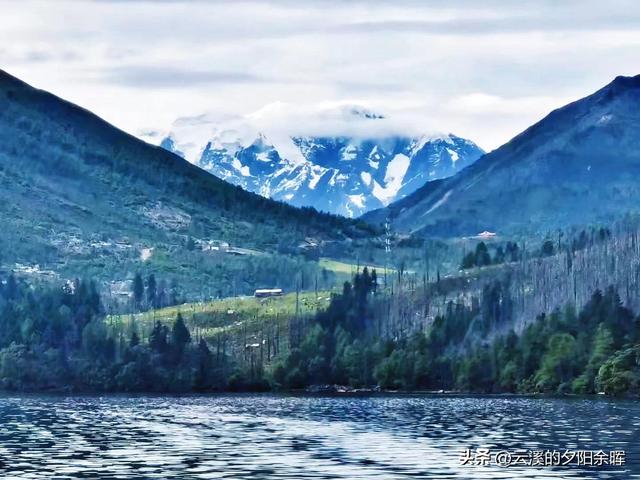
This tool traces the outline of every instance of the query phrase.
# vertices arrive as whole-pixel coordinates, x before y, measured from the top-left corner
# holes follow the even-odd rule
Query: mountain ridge
[[[122,142],[125,141],[133,144],[137,147],[151,151],[158,156],[150,156],[149,158],[156,161],[161,160],[181,170],[188,175],[190,179],[204,181],[204,187],[221,186],[227,190],[235,193],[240,192],[244,198],[253,200],[259,205],[266,205],[283,209],[290,212],[297,210],[283,202],[273,201],[251,192],[247,192],[216,177],[207,174],[191,163],[159,146],[148,143],[138,137],[116,127],[89,110],[55,95],[45,90],[34,87],[0,68],[0,88],[9,100],[14,100],[16,94],[24,93],[28,96],[33,95],[40,96],[40,113],[50,117],[55,113],[61,114],[86,116],[83,120],[89,123],[85,126],[105,128],[98,134],[108,139],[113,137]],[[318,217],[332,218],[333,216],[318,212]],[[72,129],[72,125],[65,125],[66,130]],[[146,181],[153,181],[154,177],[149,177]]]
[[[300,207],[312,205],[320,210],[349,217],[356,217],[369,210],[387,205],[393,200],[404,197],[431,179],[449,176],[472,163],[484,153],[474,142],[451,134],[426,134],[414,136],[385,132],[382,123],[388,120],[385,116],[357,106],[342,106],[336,111],[323,111],[321,118],[339,119],[344,130],[352,129],[349,134],[331,135],[324,133],[316,135],[296,135],[283,132],[274,126],[269,132],[239,120],[231,127],[202,115],[177,120],[169,133],[163,136],[160,145],[180,155],[211,173],[247,190]],[[311,114],[309,124],[317,123]]]
[[[631,193],[634,186],[632,178],[640,172],[640,117],[637,106],[640,101],[640,76],[628,77],[620,76],[592,94],[556,109],[497,149],[485,155],[455,176],[443,181],[431,182],[404,199],[386,208],[370,212],[362,217],[365,221],[382,224],[388,217],[396,229],[423,235],[447,236],[474,235],[485,230],[499,233],[538,232],[592,222],[608,222],[619,217],[619,209],[627,212],[636,211],[639,204]]]
[[[123,132],[91,112],[43,90],[36,89],[4,71],[0,71],[0,219],[3,223],[0,238],[0,269],[54,272],[67,278],[90,275],[102,281],[125,280],[138,270],[150,271],[194,284],[212,278],[222,293],[234,292],[236,283],[246,291],[259,282],[271,283],[277,269],[256,269],[252,263],[266,262],[311,237],[316,243],[367,238],[375,231],[362,222],[317,212],[312,208],[300,209],[250,193],[218,179],[174,154]],[[208,253],[202,247],[213,242],[243,248],[244,259]],[[296,267],[295,261],[279,256],[277,262],[283,273]],[[285,240],[282,236],[283,231],[289,232]]]

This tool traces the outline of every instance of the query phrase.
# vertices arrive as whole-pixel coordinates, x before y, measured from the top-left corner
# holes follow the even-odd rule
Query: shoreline
[[[0,390],[0,399],[14,397],[111,397],[147,397],[151,398],[158,397],[186,398],[193,397],[247,397],[256,396],[330,398],[373,398],[392,397],[457,398],[501,398],[508,399],[513,398],[583,400],[640,400],[640,395],[628,394],[615,396],[602,394],[569,394],[547,393],[492,393],[449,391],[427,391],[423,390],[409,391],[384,390],[370,391],[341,391],[337,392],[296,390],[253,391],[223,391],[201,392],[108,392],[86,391],[42,391],[26,391]]]

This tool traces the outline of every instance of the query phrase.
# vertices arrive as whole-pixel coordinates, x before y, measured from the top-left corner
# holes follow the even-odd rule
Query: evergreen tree
[[[174,349],[177,353],[181,354],[186,346],[191,342],[191,336],[189,330],[185,324],[181,313],[178,314],[172,328],[171,337],[171,342]]]
[[[158,353],[162,354],[166,353],[168,345],[167,339],[168,331],[166,326],[162,325],[160,321],[156,321],[154,325],[153,329],[149,337],[149,345],[151,349]]]
[[[133,284],[133,295],[136,308],[140,309],[144,298],[144,285],[142,277],[140,273],[136,273],[134,277]]]
[[[472,268],[476,266],[476,257],[474,252],[468,252],[468,253],[464,255],[461,265],[462,270],[463,269],[468,269]]]
[[[377,291],[378,283],[377,273],[375,269],[372,269],[371,276],[371,289],[374,293]]]
[[[212,386],[210,381],[212,376],[212,355],[206,341],[201,337],[197,351],[197,371],[195,379],[195,385],[197,390],[205,390]]]
[[[480,267],[490,265],[491,263],[491,258],[486,244],[482,241],[477,244],[475,252],[475,264]]]
[[[552,256],[554,253],[554,243],[552,240],[548,239],[546,240],[545,240],[542,246],[541,251],[542,256]]]
[[[138,334],[136,330],[134,330],[131,334],[129,345],[131,348],[135,347],[140,344],[140,339]]]
[[[520,260],[520,250],[518,244],[515,242],[507,242],[505,249],[505,254],[508,261],[512,262],[516,262]]]

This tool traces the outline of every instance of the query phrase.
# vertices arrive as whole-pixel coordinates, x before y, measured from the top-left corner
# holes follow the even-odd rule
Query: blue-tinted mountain
[[[222,263],[213,256],[196,250],[197,241],[216,241],[270,253],[277,252],[284,231],[288,232],[287,241],[294,245],[311,236],[317,241],[347,239],[370,234],[370,229],[353,221],[308,209],[303,210],[253,194],[213,176],[163,148],[150,145],[114,127],[90,112],[46,92],[36,89],[0,70],[0,251],[0,269],[21,269],[32,273],[46,268],[56,274],[105,277],[124,279],[134,271],[147,268],[165,277],[197,281],[196,274],[208,279],[207,286],[229,293],[232,275],[225,269],[231,262]],[[239,288],[248,289],[253,279],[238,280]]]
[[[618,78],[593,94],[556,110],[496,150],[484,156],[468,168],[448,179],[431,182],[407,197],[383,209],[371,212],[362,218],[379,224],[389,218],[398,230],[427,235],[447,236],[474,235],[484,231],[506,234],[525,232],[543,233],[568,226],[610,222],[630,213],[640,211],[640,76]]]

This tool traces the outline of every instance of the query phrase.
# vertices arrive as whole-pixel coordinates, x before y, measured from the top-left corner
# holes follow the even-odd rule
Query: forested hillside
[[[294,293],[280,299],[237,299],[164,308],[157,303],[158,291],[138,280],[138,308],[153,308],[140,315],[107,316],[95,283],[78,281],[61,286],[35,289],[13,276],[4,279],[0,293],[0,382],[7,389],[66,389],[112,391],[183,391],[245,389],[309,389],[358,388],[445,390],[484,392],[638,393],[640,389],[640,262],[640,223],[631,218],[608,229],[596,228],[559,235],[551,247],[546,240],[538,251],[520,245],[518,258],[461,270],[460,274],[429,278],[419,272],[361,270],[337,292],[318,291]]]
[[[43,91],[36,89],[0,70],[0,218],[4,227],[0,230],[1,262],[6,270],[21,269],[36,276],[91,276],[105,282],[130,280],[137,268],[175,278],[188,292],[203,282],[212,283],[230,295],[234,281],[243,292],[256,286],[237,276],[237,271],[250,271],[258,263],[288,250],[297,255],[296,246],[309,238],[317,245],[327,240],[338,241],[372,235],[372,229],[363,224],[307,209],[298,209],[244,191],[220,180],[161,148],[149,145],[119,130],[87,111]],[[222,251],[206,247],[221,244],[232,247],[231,255],[215,255]],[[273,258],[272,265],[296,263],[284,258]],[[294,276],[292,266],[281,279]],[[264,254],[260,260],[256,260],[256,252]]]
[[[290,387],[306,387],[319,384],[337,384],[366,387],[493,392],[533,392],[618,393],[639,390],[638,347],[640,328],[637,313],[640,307],[640,229],[637,219],[630,217],[609,228],[592,228],[562,232],[536,246],[511,242],[476,249],[473,263],[481,259],[479,267],[472,265],[458,274],[427,279],[426,275],[415,272],[388,276],[383,287],[366,271],[357,276],[332,303],[327,310],[306,324],[306,336],[292,338],[289,355],[272,367],[275,383]]]
[[[512,328],[502,335],[495,335],[495,323],[508,322],[495,310],[494,293],[490,288],[484,291],[476,304],[469,306],[451,302],[443,315],[438,315],[425,331],[418,331],[408,336],[383,339],[366,331],[363,320],[376,315],[368,300],[376,290],[365,271],[334,300],[326,313],[319,314],[306,336],[273,371],[273,382],[291,388],[302,388],[314,385],[348,385],[355,388],[377,386],[385,389],[428,390],[448,390],[489,393],[588,393],[603,392],[609,394],[640,393],[640,318],[623,306],[612,286],[604,292],[596,290],[589,301],[578,313],[571,304],[548,315],[542,314],[517,335]]]
[[[250,194],[217,179],[172,154],[128,136],[88,112],[2,73],[0,77],[0,247],[0,386],[7,389],[125,391],[203,391],[237,389],[317,388],[318,383],[366,387],[503,392],[637,393],[640,295],[640,220],[616,211],[617,222],[588,227],[543,229],[532,235],[481,235],[441,241],[406,235],[387,224],[384,230],[309,209],[297,209]],[[465,178],[492,158],[500,158],[489,170],[495,174],[516,171],[516,153],[559,162],[560,147],[571,153],[594,145],[594,138],[619,139],[628,147],[616,160],[623,170],[603,174],[603,165],[590,164],[598,177],[573,176],[574,159],[561,165],[579,191],[552,186],[550,192],[572,192],[567,208],[587,194],[604,196],[606,192],[587,189],[603,180],[628,209],[636,200],[630,190],[637,158],[636,141],[629,131],[637,112],[620,109],[637,95],[637,79],[622,78],[586,100],[560,110],[526,133],[551,142],[555,126],[579,116],[581,128],[543,155],[534,141],[520,138],[504,150],[513,153],[503,158],[491,153],[455,178]],[[281,300],[241,298],[258,287],[281,287],[288,293]],[[474,219],[504,219],[481,202],[474,205]],[[444,193],[445,198],[425,211],[446,211],[453,194]],[[481,173],[468,187],[493,181]],[[445,225],[465,220],[449,211]],[[559,207],[553,220],[567,220]],[[599,115],[607,120],[594,126],[590,122]]]

